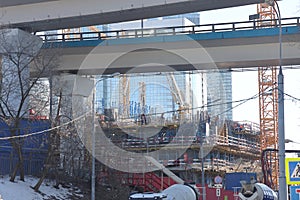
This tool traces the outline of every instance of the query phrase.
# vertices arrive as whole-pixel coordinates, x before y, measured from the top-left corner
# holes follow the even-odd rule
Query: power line
[[[237,103],[241,102],[241,103],[221,113],[217,114],[217,116],[221,115],[231,110],[232,110],[237,107],[251,100],[258,98],[261,94],[258,93],[250,97],[238,100],[226,102],[220,103],[210,104],[206,104],[201,106],[190,108],[186,108],[179,110],[182,111],[195,110],[199,109],[203,109],[205,108],[218,106],[230,104]],[[161,114],[174,113],[180,111],[178,110],[169,110],[169,111],[153,113],[151,114],[146,114],[146,116],[163,115]],[[128,118],[121,118],[124,119],[133,119],[130,117]],[[220,99],[219,99],[218,99],[213,102],[220,101]]]
[[[189,110],[202,109],[204,108],[217,106],[235,103],[239,103],[238,105],[231,107],[233,108],[227,109],[227,110],[216,115],[217,116],[219,116],[242,105],[243,104],[251,100],[258,98],[261,94],[258,93],[248,98],[238,100],[227,102],[215,104],[207,104],[202,106],[191,108],[181,109],[184,110]],[[15,139],[20,138],[24,138],[33,136],[45,133],[47,133],[50,131],[63,127],[72,123],[79,120],[84,117],[92,111],[90,111],[70,121],[58,126],[52,127],[52,128],[41,131],[31,133],[27,134],[14,136],[2,137],[1,136],[0,141],[7,140]],[[156,115],[168,113],[173,113],[179,111],[177,110],[171,110],[173,111],[160,112],[162,113],[149,114],[146,116],[155,115]],[[298,101],[300,101],[300,98],[295,97],[286,93],[284,94]]]
[[[221,113],[217,114],[217,116],[219,116],[228,112],[236,108],[249,101],[257,98],[261,95],[263,94],[258,94],[260,93],[256,94],[249,98],[247,98],[243,100],[236,101],[236,102],[240,102],[238,105],[234,106],[233,107],[228,109],[225,111]]]
[[[41,134],[45,133],[49,133],[47,132],[52,131],[60,128],[70,124],[78,120],[79,120],[84,117],[89,113],[92,111],[90,111],[70,121],[58,126],[53,127],[49,129],[44,130],[31,133],[27,134],[13,136],[3,137],[0,138],[0,141],[7,140],[23,138],[25,138]]]
[[[293,99],[293,100],[300,101],[300,98],[295,97],[292,95],[285,93],[283,94],[285,95]]]

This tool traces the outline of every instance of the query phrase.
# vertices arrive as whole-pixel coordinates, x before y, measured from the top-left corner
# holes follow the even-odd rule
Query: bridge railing
[[[267,20],[245,21],[224,23],[210,24],[199,25],[183,26],[178,26],[155,28],[133,29],[118,30],[108,31],[90,32],[92,31],[84,32],[69,32],[63,33],[62,30],[58,30],[57,33],[47,33],[41,32],[36,34],[39,36],[46,42],[56,42],[75,41],[98,40],[114,39],[123,38],[135,38],[157,36],[177,35],[186,34],[208,33],[217,32],[233,31],[244,30],[254,30],[259,28],[268,27],[273,23],[278,28],[278,20],[274,20]],[[294,17],[292,18],[283,18],[281,21],[282,27],[289,26],[300,26],[300,17]],[[257,23],[262,24],[258,28]]]

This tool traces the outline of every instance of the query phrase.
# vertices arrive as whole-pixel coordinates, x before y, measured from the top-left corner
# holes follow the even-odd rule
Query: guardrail
[[[245,21],[224,23],[210,24],[199,25],[183,26],[178,26],[157,28],[135,29],[116,30],[112,31],[108,31],[90,32],[92,31],[84,32],[55,33],[46,34],[42,32],[36,34],[40,37],[46,42],[58,42],[75,41],[98,40],[114,39],[123,38],[136,38],[156,36],[178,35],[187,34],[207,33],[218,32],[230,31],[245,30],[254,30],[260,28],[264,28],[272,26],[278,27],[278,20],[267,20]],[[294,17],[292,18],[283,18],[281,21],[282,27],[289,26],[300,26],[300,17]],[[258,28],[257,23],[261,24]],[[62,32],[62,30],[58,30],[57,32]]]
[[[217,144],[219,145],[230,146],[231,148],[234,147],[239,148],[237,149],[244,150],[250,152],[256,152],[260,150],[260,145],[258,142],[250,141],[247,139],[242,138],[238,138],[233,136],[223,137],[225,136],[217,136]]]
[[[256,135],[260,134],[260,127],[258,123],[250,122],[251,121],[247,121],[243,120],[245,121],[233,121],[232,124],[233,131],[238,134],[241,133],[246,133],[254,135]]]
[[[122,142],[122,146],[125,148],[144,148],[159,147],[164,146],[168,143],[169,147],[173,146],[184,146],[187,144],[195,144],[199,143],[199,139],[195,136],[177,136],[173,137],[164,137],[167,139],[160,138],[152,139],[148,141],[146,141],[143,139],[124,139]],[[248,139],[233,137],[235,136],[230,136],[226,137],[222,136],[210,136],[210,141],[209,145],[213,146],[218,145],[228,146],[232,148],[236,148],[244,151],[256,153],[260,148],[260,146],[258,142],[250,141]]]

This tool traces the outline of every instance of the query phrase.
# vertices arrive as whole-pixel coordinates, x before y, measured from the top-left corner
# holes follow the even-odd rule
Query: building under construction
[[[218,76],[221,87],[210,89],[206,72],[178,72],[154,74],[135,74],[121,75],[120,77],[103,79],[102,83],[97,86],[96,110],[100,129],[97,129],[96,156],[106,167],[98,167],[97,172],[97,180],[103,185],[108,176],[107,167],[115,169],[119,172],[123,184],[131,186],[133,190],[148,191],[160,191],[179,181],[195,183],[199,188],[203,188],[203,183],[207,187],[219,187],[221,183],[226,189],[238,191],[239,183],[227,185],[224,179],[226,174],[240,172],[255,173],[261,171],[260,160],[260,136],[259,125],[251,122],[237,122],[226,118],[227,105],[232,103],[226,101],[221,76]],[[223,181],[215,179],[220,176]],[[258,177],[259,180],[261,174],[257,173]],[[208,188],[206,193],[210,194]],[[199,189],[200,193],[204,189]]]
[[[249,122],[232,122],[232,104],[231,73],[210,70],[209,73],[202,71],[142,74],[130,72],[117,78],[104,78],[97,84],[96,109],[101,127],[106,136],[117,146],[125,151],[138,153],[144,155],[150,155],[161,165],[170,169],[185,180],[189,180],[197,183],[214,184],[213,177],[230,172],[251,171],[255,172],[260,171],[261,167],[257,163],[263,164],[261,178],[265,183],[274,189],[278,187],[278,158],[277,151],[278,145],[277,104],[278,98],[276,80],[276,67],[272,66],[262,67],[258,66],[260,126]],[[173,19],[173,22],[160,19],[143,20],[121,24],[107,25],[100,27],[93,26],[87,28],[93,31],[122,30],[124,25],[126,31],[120,31],[121,35],[129,37],[141,31],[141,36],[153,34],[151,28],[166,26],[179,22],[175,20],[179,16],[172,16],[165,19]],[[276,11],[273,6],[264,3],[257,5],[257,15],[250,16],[256,18],[255,27],[260,28],[277,27],[279,22],[276,18]],[[191,17],[180,21],[181,26],[189,25],[190,23],[199,24],[199,14],[195,14]],[[132,180],[130,185],[142,185]],[[141,30],[135,30],[130,28],[136,28],[141,25]],[[145,187],[145,175],[143,175],[143,184]],[[143,190],[154,190],[153,186],[149,188]],[[187,31],[185,27],[181,27],[182,31]],[[69,28],[66,33],[73,32]],[[151,173],[150,181],[154,179]],[[81,32],[79,28],[74,32]],[[260,152],[264,153],[260,159]],[[130,162],[137,162],[133,158]],[[131,171],[123,169],[119,171]]]

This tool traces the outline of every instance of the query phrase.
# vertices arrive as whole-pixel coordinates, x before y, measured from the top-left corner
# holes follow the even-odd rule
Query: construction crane
[[[129,115],[130,95],[130,83],[128,75],[124,74],[123,73],[120,77],[119,82],[119,88],[120,100],[119,104],[122,105],[123,111],[121,115],[123,119],[128,119]]]
[[[70,28],[68,29],[62,29],[62,34],[66,36],[63,36],[66,38],[63,38],[67,40],[72,39],[79,39],[80,37],[80,33],[79,35],[80,31],[80,28]]]
[[[265,149],[278,149],[278,108],[278,103],[277,80],[276,66],[268,66],[266,67],[259,67],[258,70],[259,98],[260,122],[261,138],[260,136],[261,148],[261,152],[264,152]],[[279,172],[279,168],[278,155],[277,151],[271,151],[267,157],[263,156],[266,160],[263,160],[263,172],[268,174],[264,174],[264,183],[276,191],[278,188]],[[257,22],[257,27],[262,28],[271,27],[275,27],[276,12],[273,7],[265,3],[260,3],[262,4],[257,4],[257,14],[259,15],[259,19]]]
[[[145,82],[139,82],[139,102],[142,109],[142,114],[143,114],[147,113],[145,112],[146,100],[146,86]]]
[[[68,29],[62,29],[62,33],[65,34],[65,39],[80,39],[80,33],[82,33],[82,28],[70,28]],[[86,27],[89,31],[96,32],[100,32],[100,30],[95,26],[89,26],[87,27]],[[100,34],[101,37],[105,37],[106,35],[103,33]]]
[[[192,106],[188,103],[189,101],[189,94],[185,95],[185,98],[183,97],[182,92],[178,86],[178,85],[175,78],[174,73],[170,72],[171,73],[167,73],[166,75],[169,85],[172,95],[179,107],[178,109],[179,117],[180,120],[184,120],[187,119],[188,116],[186,115],[190,114],[191,110],[190,107]],[[189,90],[190,89],[185,90],[188,92]],[[188,83],[188,87],[190,87],[189,85]]]

